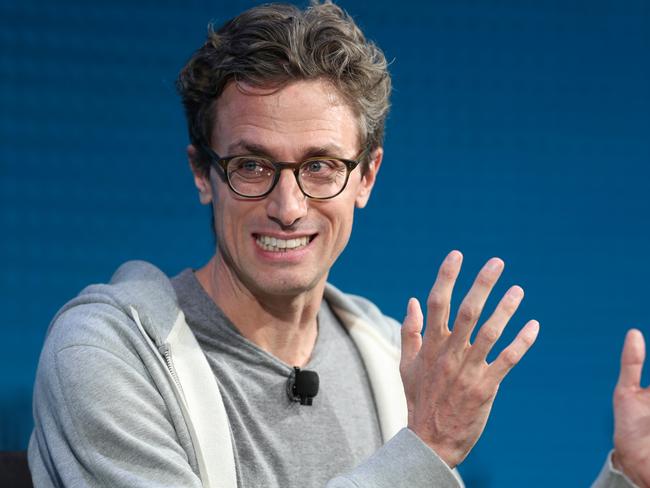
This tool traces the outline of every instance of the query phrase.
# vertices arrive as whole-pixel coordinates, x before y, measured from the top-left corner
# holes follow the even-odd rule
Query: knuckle
[[[524,334],[521,338],[521,340],[526,349],[527,349],[532,345],[534,341],[534,337],[533,337],[528,334]]]
[[[523,297],[522,293],[516,289],[510,289],[506,294],[500,304],[500,307],[505,314],[509,317],[513,315],[519,306]]]
[[[529,329],[522,334],[522,340],[526,347],[526,350],[535,342],[536,338],[536,334],[533,330]]]
[[[517,351],[513,349],[507,349],[503,351],[503,358],[506,365],[511,368],[512,367],[517,364],[517,363],[519,359],[519,355]]]
[[[493,276],[490,275],[484,272],[480,272],[482,273],[479,273],[475,281],[476,284],[482,287],[488,287],[492,286],[494,280]]]
[[[463,392],[468,392],[471,396],[475,389],[473,377],[472,378],[466,374],[461,374],[457,380],[457,385]]]
[[[496,396],[498,391],[499,385],[497,384],[495,385],[490,385],[484,388],[482,394],[483,392],[483,396],[482,398],[483,402],[485,402],[492,401]]]
[[[403,325],[400,330],[402,338],[404,339],[411,340],[415,338],[417,334],[418,336],[420,332],[414,329],[412,324],[408,324]]]
[[[437,309],[442,308],[446,305],[446,301],[444,296],[440,292],[436,290],[432,290],[428,297],[427,302],[428,307]]]
[[[614,391],[613,397],[613,401],[615,405],[623,403],[627,402],[626,401],[629,397],[630,396],[628,392],[624,388],[617,386]]]
[[[453,362],[448,358],[446,358],[441,360],[439,364],[439,368],[442,374],[446,377],[450,377],[455,371],[455,366]]]
[[[455,271],[452,267],[443,265],[439,270],[439,277],[445,280],[446,281],[450,281],[454,279],[455,277]]]
[[[490,396],[490,392],[484,387],[480,385],[477,385],[469,390],[470,396],[472,399],[478,403],[483,403],[488,400]]]
[[[408,368],[406,364],[402,361],[400,364],[399,369],[400,375],[403,377],[407,376],[408,370]]]
[[[461,306],[458,313],[458,318],[463,322],[472,322],[478,319],[479,314],[480,316],[480,311],[479,307],[466,303]]]
[[[507,297],[501,304],[501,308],[504,315],[508,318],[512,316],[515,312],[518,307],[518,302],[510,297]]]
[[[416,341],[422,338],[421,334],[419,330],[409,330],[405,332],[405,336],[408,340],[415,341]]]
[[[500,335],[500,331],[495,327],[486,327],[488,326],[482,328],[480,332],[480,336],[485,343],[493,344],[499,339]]]

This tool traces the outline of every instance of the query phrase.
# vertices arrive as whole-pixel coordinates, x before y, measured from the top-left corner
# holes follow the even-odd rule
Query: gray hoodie
[[[108,285],[90,285],[59,311],[51,324],[38,367],[34,396],[35,427],[29,446],[30,469],[36,487],[87,486],[133,487],[215,487],[234,488],[238,486],[228,420],[216,380],[179,307],[170,281],[160,270],[145,262],[130,262],[119,268]],[[324,298],[347,329],[359,352],[367,371],[376,405],[382,438],[387,441],[372,457],[349,472],[330,480],[326,487],[463,487],[460,477],[406,427],[406,406],[399,371],[399,326],[365,299],[344,294],[328,284]]]

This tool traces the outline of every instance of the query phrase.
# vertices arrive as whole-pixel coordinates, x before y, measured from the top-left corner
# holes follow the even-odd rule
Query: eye
[[[246,156],[232,159],[229,164],[228,169],[230,175],[236,175],[243,178],[264,178],[273,175],[274,169],[271,163],[267,159]]]
[[[307,161],[302,167],[300,176],[302,181],[311,181],[320,184],[326,183],[328,184],[334,181],[337,181],[344,176],[346,172],[346,168],[344,163],[336,159],[313,159]]]
[[[237,170],[250,173],[258,173],[263,171],[264,167],[260,160],[251,159],[247,159],[240,162],[238,166]]]
[[[314,159],[306,162],[301,168],[301,172],[304,176],[313,177],[328,177],[337,174],[341,169],[345,170],[343,163],[334,159]]]
[[[324,161],[320,160],[313,160],[315,161],[310,161],[306,166],[305,170],[308,172],[313,173],[317,173],[322,171],[326,169],[326,164]]]

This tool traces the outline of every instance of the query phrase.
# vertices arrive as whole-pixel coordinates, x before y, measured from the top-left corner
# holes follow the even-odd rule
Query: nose
[[[292,170],[288,169],[283,169],[280,173],[280,177],[273,191],[268,195],[266,200],[267,214],[270,219],[275,221],[283,227],[289,227],[295,224],[303,217],[307,215],[307,198],[302,192],[294,175]]]

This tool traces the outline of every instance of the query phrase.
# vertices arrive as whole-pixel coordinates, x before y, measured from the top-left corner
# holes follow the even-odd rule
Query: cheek
[[[236,236],[238,228],[242,226],[237,225],[240,220],[240,216],[238,215],[236,206],[232,206],[224,205],[223,202],[219,202],[215,211],[217,216],[216,223],[217,231],[222,232],[222,238],[231,239]]]
[[[236,225],[239,220],[237,202],[232,199],[227,193],[227,189],[221,188],[217,185],[213,185],[212,189],[214,197],[213,209],[214,219],[214,224],[217,236],[217,241],[222,249],[224,244],[233,247],[232,241],[235,236],[236,230]],[[236,249],[230,249],[231,252]]]
[[[348,202],[346,201],[344,206],[340,207],[338,212],[336,212],[336,217],[332,217],[331,220],[333,223],[333,232],[336,234],[332,237],[337,243],[339,248],[343,248],[349,240],[352,228],[354,213],[354,206],[352,201]]]
[[[257,202],[235,199],[227,188],[219,188],[221,194],[217,193],[218,196],[214,208],[215,220],[215,228],[217,232],[217,238],[222,248],[225,244],[231,254],[238,254],[238,251],[246,249],[245,245],[250,237],[250,231],[252,223],[260,220],[260,212],[264,211]]]

